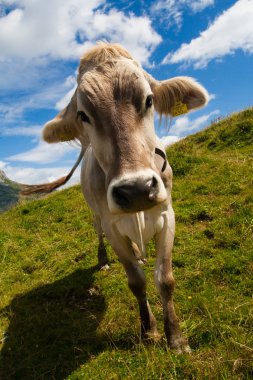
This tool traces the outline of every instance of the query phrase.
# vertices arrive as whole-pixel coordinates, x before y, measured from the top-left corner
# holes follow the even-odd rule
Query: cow
[[[178,77],[161,81],[156,80],[141,67],[124,48],[117,44],[99,43],[82,56],[79,67],[76,90],[67,107],[44,126],[43,139],[49,143],[57,143],[62,141],[79,140],[82,146],[82,150],[78,163],[84,155],[81,172],[81,185],[84,196],[94,215],[95,226],[98,236],[98,260],[101,268],[109,263],[103,239],[105,235],[118,257],[126,272],[129,287],[138,301],[139,307],[142,338],[158,338],[156,322],[147,299],[145,275],[139,260],[145,256],[145,246],[150,239],[154,238],[157,258],[154,272],[155,282],[162,301],[164,320],[164,330],[169,347],[178,351],[189,352],[188,342],[181,333],[173,302],[174,280],[172,270],[172,252],[175,229],[175,221],[171,198],[172,186],[172,170],[167,160],[165,150],[155,133],[154,124],[154,110],[161,115],[173,115],[176,107],[188,112],[206,105],[209,97],[207,91],[193,79],[188,77]],[[49,186],[49,191],[66,181],[67,177]],[[46,190],[46,186],[41,186],[40,191]]]

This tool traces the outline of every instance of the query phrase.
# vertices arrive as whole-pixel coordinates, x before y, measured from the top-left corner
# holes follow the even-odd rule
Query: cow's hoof
[[[157,332],[159,331],[153,331],[151,332],[147,332],[142,336],[142,340],[146,343],[150,343],[159,342],[161,339],[162,335]]]
[[[186,339],[180,336],[172,340],[172,339],[170,340],[169,345],[172,350],[177,354],[189,354],[191,353],[191,349]]]
[[[187,343],[187,345],[184,345],[179,347],[175,349],[175,353],[178,354],[191,354],[191,352],[192,352],[190,347]]]
[[[99,270],[106,271],[108,271],[110,268],[109,264],[107,263],[103,265],[99,265]]]

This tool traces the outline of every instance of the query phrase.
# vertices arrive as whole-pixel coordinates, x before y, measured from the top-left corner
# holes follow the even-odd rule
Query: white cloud
[[[11,161],[27,162],[31,162],[43,164],[55,162],[65,159],[67,155],[76,151],[77,153],[77,148],[72,146],[68,143],[48,144],[42,141],[40,141],[38,145],[30,150],[6,158],[6,160]]]
[[[76,88],[76,83],[73,88],[72,88],[59,100],[57,102],[55,106],[55,107],[57,110],[61,110],[67,106],[71,99],[74,93]]]
[[[18,103],[13,103],[12,99],[10,102],[10,104],[0,104],[0,120],[2,125],[6,123],[10,123],[20,118],[23,112],[23,106],[22,102]]]
[[[49,57],[35,58],[31,60],[26,60],[25,58],[11,57],[5,61],[0,61],[0,88],[6,92],[10,91],[14,91],[18,97],[22,91],[27,95],[32,93],[37,90],[39,85],[41,91],[45,91],[45,82],[49,83],[53,88],[53,83],[62,85],[65,83],[62,79],[68,75],[65,61],[57,61],[49,60]],[[0,30],[0,37],[1,35],[1,28]]]
[[[16,182],[23,184],[38,184],[51,182],[63,176],[67,175],[71,168],[71,166],[59,167],[41,168],[37,168],[29,167],[27,168],[8,165],[4,163],[3,169],[8,178]],[[68,186],[75,184],[80,182],[80,167],[77,169],[68,183]],[[1,161],[0,163],[0,169],[1,167]]]
[[[78,149],[69,145],[70,144],[65,143],[49,145],[41,141],[36,147],[26,152],[6,158],[5,161],[0,161],[0,169],[3,169],[10,180],[25,184],[37,184],[51,182],[65,175],[67,175],[74,164],[78,155]],[[22,162],[35,163],[41,165],[56,162],[60,163],[65,163],[65,166],[50,167],[35,167],[17,166],[17,162]],[[75,172],[71,179],[65,187],[78,183],[80,178],[80,166]],[[69,157],[69,159],[66,166],[66,158]],[[16,161],[14,165],[11,164],[12,161]]]
[[[106,4],[106,0],[53,0],[49,1],[37,0],[5,0],[1,2],[0,33],[0,73],[0,87],[5,94],[0,107],[0,125],[17,125],[26,126],[23,117],[25,111],[40,109],[62,109],[68,102],[74,90],[76,80],[74,75],[69,76],[69,71],[72,71],[73,59],[78,65],[78,58],[99,39],[122,43],[137,59],[148,65],[152,52],[161,40],[160,35],[153,29],[150,19],[146,16],[136,16],[132,14],[126,14],[109,6],[108,11],[101,7]],[[5,7],[9,7],[8,12],[5,12]],[[15,90],[15,97],[12,96]]]
[[[59,98],[58,99],[55,105],[55,107],[57,110],[61,110],[67,106],[71,99],[75,91],[77,84],[77,82],[78,68],[75,73],[75,75],[71,75],[66,78],[64,84],[64,85],[68,90],[66,94],[66,92]]]
[[[41,126],[39,125],[34,125],[36,126],[24,127],[7,127],[0,130],[0,135],[5,136],[40,136],[41,132]]]
[[[74,58],[81,54],[83,48],[83,44],[78,43],[76,39],[79,28],[84,28],[93,14],[93,10],[99,6],[104,1],[96,0],[71,0],[54,0],[47,2],[40,0],[17,0],[8,2],[18,7],[0,19],[0,30],[2,31],[0,41],[1,58],[5,59],[13,56],[31,59],[40,56],[48,55],[58,58]]]
[[[152,51],[160,42],[161,38],[158,34],[152,27],[150,19],[145,16],[126,15],[122,12],[112,8],[107,14],[97,7],[105,4],[105,0],[52,0],[48,2],[41,0],[15,0],[7,2],[18,7],[0,18],[0,60],[4,61],[14,57],[18,57],[26,60],[30,60],[39,57],[48,56],[54,59],[76,59],[80,57],[84,51],[88,49],[96,40],[104,38],[113,42],[120,42],[128,49],[143,63],[147,63]]]
[[[187,1],[189,7],[195,12],[197,12],[201,11],[207,7],[212,5],[214,4],[214,0],[196,0],[192,1]]]
[[[95,40],[101,38],[105,38],[111,41],[120,43],[133,54],[135,58],[145,64],[148,64],[148,60],[155,47],[161,42],[161,37],[152,29],[151,21],[148,17],[140,16],[138,17],[133,15],[127,16],[122,12],[113,9],[107,14],[101,12],[97,12],[92,19],[92,26],[85,31],[86,36],[91,40]]]
[[[181,139],[177,136],[173,136],[169,135],[170,136],[164,136],[159,139],[163,142],[164,147],[168,147],[168,146],[173,144],[180,140]]]
[[[45,109],[62,109],[62,105],[67,102],[73,91],[76,81],[75,75],[67,76],[65,80],[63,76],[64,72],[60,64],[59,73],[55,74],[56,76],[47,72],[50,71],[50,67],[44,68],[46,67],[37,66],[38,77],[30,77],[28,68],[27,71],[27,81],[24,80],[23,87],[24,85],[24,90],[22,91],[15,89],[15,80],[13,83],[9,83],[10,88],[5,90],[6,95],[4,99],[2,99],[3,104],[0,104],[0,123],[3,127],[6,126],[6,130],[10,131],[10,134],[14,135],[7,126],[10,127],[12,124],[15,128],[17,124],[21,127],[26,127],[26,123],[23,115],[25,111]],[[14,76],[8,71],[5,75],[12,77]],[[13,90],[17,95],[14,99],[12,95]],[[0,88],[2,80],[4,76],[0,76]],[[33,82],[33,87],[29,88],[31,83],[28,82]],[[45,70],[45,76],[40,74]],[[18,80],[17,83],[22,86]]]
[[[214,4],[214,0],[160,0],[153,3],[151,10],[151,14],[156,16],[161,21],[166,21],[167,27],[172,27],[170,26],[175,25],[179,28],[181,27],[183,20],[183,14],[188,8],[194,13],[196,13],[204,10],[205,8]]]
[[[6,167],[6,163],[4,161],[0,161],[0,170],[2,170]]]
[[[216,95],[211,93],[209,93],[209,102],[212,100],[216,99]]]
[[[203,128],[211,117],[219,114],[221,112],[218,110],[216,110],[209,113],[210,114],[203,115],[193,120],[190,120],[188,116],[186,116],[178,117],[175,122],[170,129],[171,134],[179,137],[183,137],[189,134],[197,131]]]
[[[178,0],[161,0],[154,2],[154,3],[151,8],[151,12],[157,17],[158,17],[160,21],[166,21],[167,27],[169,27],[173,25],[176,25],[179,29],[181,26],[183,17],[182,8],[182,0],[176,1]]]
[[[163,63],[174,63],[185,62],[189,64],[193,61],[195,68],[205,67],[212,59],[220,58],[228,54],[233,54],[237,49],[241,49],[245,52],[253,54],[253,0],[238,0],[235,4],[219,16],[215,20],[205,31],[201,32],[200,36],[194,39],[188,44],[184,43],[176,52],[168,54],[163,61]]]

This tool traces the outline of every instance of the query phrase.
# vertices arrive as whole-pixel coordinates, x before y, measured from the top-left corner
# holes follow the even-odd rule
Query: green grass
[[[253,379],[253,243],[253,195],[252,191],[253,151],[253,110],[249,109],[231,116],[208,129],[176,144],[168,150],[168,157],[174,171],[173,203],[176,214],[177,227],[174,251],[174,273],[177,283],[175,294],[176,307],[184,333],[188,338],[193,351],[191,355],[176,355],[167,348],[164,338],[158,343],[145,345],[139,340],[140,329],[137,306],[134,298],[128,289],[125,274],[115,255],[108,245],[111,266],[109,271],[96,271],[97,238],[92,226],[92,216],[82,197],[79,187],[74,187],[54,194],[41,200],[23,203],[0,216],[0,348],[0,379],[46,379],[200,379]],[[146,269],[149,299],[158,321],[159,329],[162,333],[162,307],[153,283],[154,253],[150,243]]]

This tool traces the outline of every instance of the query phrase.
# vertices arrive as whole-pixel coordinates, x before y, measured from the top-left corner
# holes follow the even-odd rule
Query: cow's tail
[[[29,195],[39,193],[49,193],[53,191],[68,182],[69,180],[80,163],[84,155],[85,151],[86,150],[82,148],[82,149],[77,160],[75,164],[71,170],[67,175],[56,180],[52,182],[36,185],[22,185],[24,186],[22,191],[21,192],[22,195]]]

